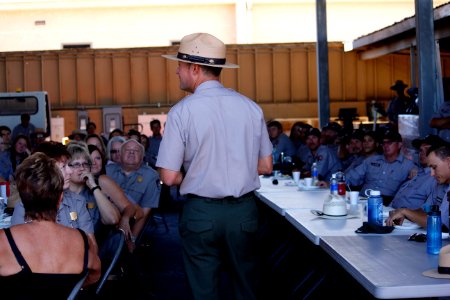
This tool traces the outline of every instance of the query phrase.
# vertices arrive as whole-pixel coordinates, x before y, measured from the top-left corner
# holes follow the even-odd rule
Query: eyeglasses
[[[69,163],[68,166],[75,169],[78,169],[82,167],[85,168],[90,168],[91,166],[91,164],[89,163]]]
[[[120,150],[110,150],[110,153],[113,154],[120,153]]]
[[[408,241],[425,242],[426,242],[427,236],[426,238],[426,234],[422,233],[415,233],[411,235],[408,239]]]

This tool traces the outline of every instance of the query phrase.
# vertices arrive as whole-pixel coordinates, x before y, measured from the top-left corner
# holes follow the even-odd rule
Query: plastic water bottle
[[[383,202],[380,191],[376,190],[371,190],[368,199],[368,223],[372,225],[384,226],[383,225]]]
[[[438,205],[432,205],[430,210],[427,214],[427,254],[438,254],[442,246],[441,220],[441,213]]]
[[[313,181],[312,185],[316,185],[318,181],[318,173],[317,164],[315,161],[312,165],[311,169],[311,173],[313,180]]]
[[[336,176],[336,174],[332,174],[332,176],[330,182],[330,194],[333,195],[338,195],[338,182]]]

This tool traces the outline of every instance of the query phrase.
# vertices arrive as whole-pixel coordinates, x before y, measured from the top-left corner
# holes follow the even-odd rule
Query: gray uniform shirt
[[[106,167],[106,172],[123,190],[130,200],[144,208],[155,208],[159,206],[160,190],[161,191],[159,174],[153,169],[145,165],[141,165],[139,169],[128,175],[123,172],[121,166],[118,164],[108,164]]]
[[[317,163],[317,170],[321,180],[329,181],[333,173],[335,173],[341,169],[341,163],[336,154],[336,151],[329,147],[325,145],[320,145],[317,150],[314,156],[308,147],[309,151],[305,151],[300,158],[305,164],[302,169],[306,170],[311,171],[312,164],[315,162]]]
[[[450,117],[450,101],[444,101],[441,106],[437,112],[433,114],[432,118],[439,118]],[[444,140],[448,142],[450,142],[450,129],[440,129],[438,135]]]
[[[421,208],[428,198],[432,193],[434,189],[437,185],[436,179],[430,175],[430,168],[421,169],[421,168],[416,176],[402,184],[396,194],[393,200],[390,205],[394,208],[405,208],[414,209]]]
[[[450,186],[446,184],[440,184],[434,193],[433,197],[427,200],[425,206],[434,205],[432,204],[439,205],[441,213],[441,220],[442,224],[449,228],[449,204],[447,196],[449,194],[447,194],[450,190]]]
[[[86,206],[86,203],[83,197],[66,189],[64,192],[62,201],[57,212],[56,223],[69,227],[74,228],[78,228],[82,230],[87,233],[94,233],[94,229],[92,221]],[[25,211],[22,202],[18,202],[15,207],[11,220],[11,225],[21,224],[25,223],[24,216],[25,218]]]
[[[413,162],[407,159],[400,153],[393,162],[388,162],[383,155],[377,155],[371,156],[366,159],[358,166],[348,171],[345,175],[348,184],[355,186],[362,185],[360,195],[365,196],[366,189],[380,190],[382,195],[390,196],[394,196],[401,184],[407,181],[410,170],[415,166]]]
[[[257,168],[259,158],[270,156],[272,152],[272,148],[262,110],[256,103],[235,91],[225,88],[217,81],[213,80],[205,82],[198,86],[194,94],[186,97],[170,110],[158,156],[157,166],[163,168],[179,172],[183,165],[186,173],[180,188],[181,195],[194,194],[205,197],[220,198],[231,196],[237,197],[260,188],[260,183]]]

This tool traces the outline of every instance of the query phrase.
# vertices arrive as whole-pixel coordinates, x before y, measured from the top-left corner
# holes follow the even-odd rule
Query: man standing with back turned
[[[253,192],[260,187],[259,174],[267,174],[272,172],[272,148],[262,111],[254,102],[233,90],[224,88],[219,79],[222,68],[237,68],[237,65],[226,63],[226,48],[223,42],[210,34],[196,33],[184,37],[181,41],[178,55],[162,55],[167,58],[178,61],[177,73],[180,81],[180,89],[193,94],[186,97],[172,108],[168,115],[164,136],[161,144],[157,162],[163,182],[168,185],[181,185],[180,193],[188,198],[184,206],[180,221],[180,234],[182,239],[183,255],[187,276],[195,299],[219,299],[219,280],[221,270],[230,269],[235,299],[256,299],[256,249],[255,241],[258,224],[258,213]],[[223,266],[225,262],[229,264],[227,268]],[[185,173],[180,171],[183,166]]]

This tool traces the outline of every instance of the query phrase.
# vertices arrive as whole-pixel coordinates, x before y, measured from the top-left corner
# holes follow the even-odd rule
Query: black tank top
[[[0,277],[0,289],[3,299],[4,291],[8,297],[4,299],[66,299],[78,281],[85,276],[87,272],[88,256],[88,252],[89,246],[86,235],[82,230],[78,229],[83,238],[84,244],[84,256],[83,269],[80,274],[57,274],[33,273],[16,245],[9,228],[5,228],[4,230],[9,243],[17,261],[23,270],[10,276]]]

